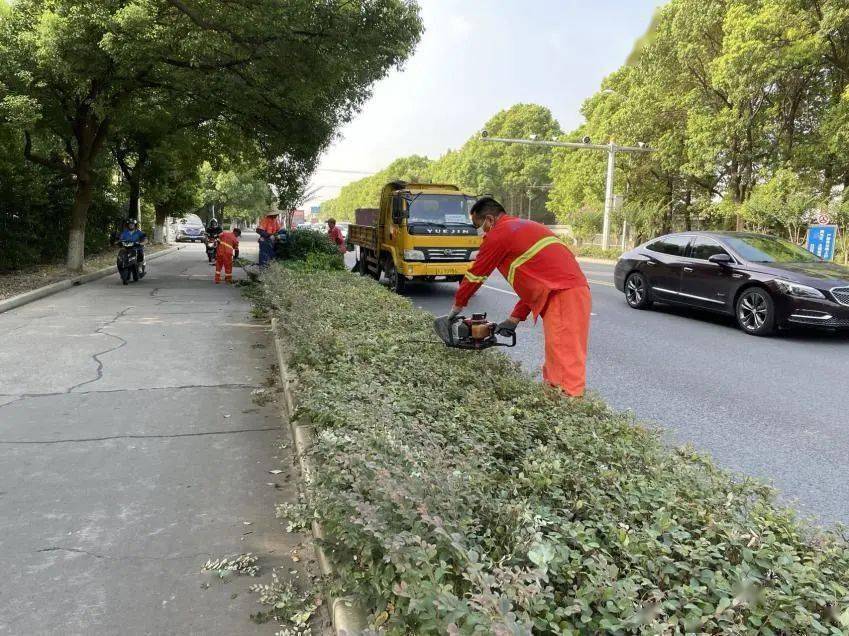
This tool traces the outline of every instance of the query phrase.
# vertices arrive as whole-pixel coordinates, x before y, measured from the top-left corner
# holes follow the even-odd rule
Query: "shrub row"
[[[391,633],[582,634],[755,634],[843,634],[849,632],[849,547],[836,533],[812,530],[774,504],[771,490],[757,483],[733,478],[689,448],[666,449],[657,432],[638,425],[596,401],[572,402],[531,380],[502,354],[453,351],[433,343],[430,317],[371,281],[342,272],[294,270],[276,266],[263,281],[263,301],[277,313],[299,387],[298,411],[316,426],[316,476],[310,500],[332,539],[326,546],[337,564],[340,586],[366,600],[375,623]]]

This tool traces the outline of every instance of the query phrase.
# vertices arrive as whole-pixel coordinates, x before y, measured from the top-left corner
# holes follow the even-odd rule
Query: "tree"
[[[379,206],[379,198],[381,189],[386,183],[398,180],[410,182],[430,181],[430,170],[431,162],[428,158],[417,155],[395,159],[386,168],[375,174],[353,182],[343,187],[337,197],[322,204],[321,209],[322,214],[332,215],[341,220],[352,220],[355,208],[371,208]]]
[[[270,209],[273,199],[272,193],[263,174],[247,166],[241,166],[229,169],[215,170],[208,162],[201,165],[200,174],[203,201],[205,205],[214,204],[215,214],[221,221],[225,218],[254,219]]]
[[[269,162],[280,161],[294,167],[312,165],[333,134],[366,99],[371,84],[408,56],[422,32],[416,5],[400,0],[233,0],[224,4],[215,0],[17,0],[0,19],[0,77],[4,110],[16,116],[6,120],[24,129],[24,156],[30,161],[59,172],[74,184],[74,203],[71,207],[67,265],[72,269],[82,268],[86,225],[100,156],[112,138],[114,123],[123,109],[151,89],[204,107],[207,121],[223,119],[256,141]]]
[[[528,211],[533,200],[544,200],[546,190],[542,187],[550,184],[551,151],[545,148],[483,141],[478,134],[466,141],[456,158],[447,159],[455,164],[452,170],[458,183],[475,193],[489,193],[502,200],[511,211],[521,215]],[[531,138],[550,140],[558,138],[562,133],[560,126],[548,108],[535,104],[517,104],[491,117],[483,126],[492,137]]]
[[[657,13],[647,36],[639,42],[627,64],[605,79],[598,93],[584,103],[586,121],[579,131],[603,142],[613,138],[619,143],[648,142],[655,150],[650,156],[619,161],[615,187],[648,210],[657,210],[659,230],[688,229],[696,222],[742,228],[747,220],[745,202],[783,167],[798,173],[805,187],[813,187],[826,199],[847,173],[849,154],[846,132],[849,113],[844,95],[849,77],[849,12],[841,1],[821,0],[672,0]],[[555,152],[551,204],[561,216],[572,214],[583,205],[597,208],[604,199],[598,176],[603,173],[602,158],[579,158],[565,151]]]
[[[795,172],[788,168],[780,168],[769,181],[757,186],[749,199],[743,204],[741,209],[743,218],[758,230],[777,230],[786,234],[788,239],[797,244],[801,244],[805,229],[810,222],[813,210],[817,205],[816,193],[813,188],[806,186]]]

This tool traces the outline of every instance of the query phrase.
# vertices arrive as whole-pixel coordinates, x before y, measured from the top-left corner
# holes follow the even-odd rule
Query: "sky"
[[[419,0],[425,31],[414,55],[398,70],[394,70],[374,86],[373,95],[323,155],[312,185],[320,188],[315,199],[306,203],[306,208],[337,195],[340,187],[366,175],[335,171],[377,172],[398,157],[416,154],[436,158],[448,150],[460,146],[494,114],[517,103],[536,103],[549,107],[565,131],[573,129],[583,121],[579,110],[583,101],[597,90],[603,78],[623,64],[637,39],[644,34],[660,0]]]

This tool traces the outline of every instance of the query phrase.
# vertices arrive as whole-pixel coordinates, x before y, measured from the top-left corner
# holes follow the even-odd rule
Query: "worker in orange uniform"
[[[259,266],[265,266],[274,258],[274,241],[282,226],[279,220],[277,213],[269,212],[259,223],[256,230],[259,235]]]
[[[238,227],[230,231],[224,231],[218,235],[218,247],[216,251],[215,272],[215,284],[220,283],[222,269],[224,270],[226,283],[232,283],[232,277],[233,259],[238,258],[239,250],[239,238],[242,232]]]
[[[513,335],[518,324],[532,312],[535,319],[542,316],[545,342],[545,361],[543,367],[543,378],[548,384],[562,388],[568,395],[577,397],[584,395],[586,380],[586,363],[591,305],[591,297],[588,283],[573,254],[561,240],[542,224],[508,215],[500,203],[488,196],[477,201],[471,211],[472,222],[484,238],[475,261],[460,284],[450,316],[454,319],[496,267],[519,295],[519,300],[508,319],[498,325],[497,332],[504,336]]]

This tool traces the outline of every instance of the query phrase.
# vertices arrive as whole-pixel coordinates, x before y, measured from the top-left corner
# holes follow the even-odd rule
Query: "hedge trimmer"
[[[453,318],[445,315],[434,320],[434,330],[441,340],[447,347],[478,351],[498,346],[511,347],[516,346],[516,336],[515,331],[509,336],[509,342],[500,342],[496,333],[497,324],[487,320],[487,313],[473,313],[471,317],[457,316]]]

